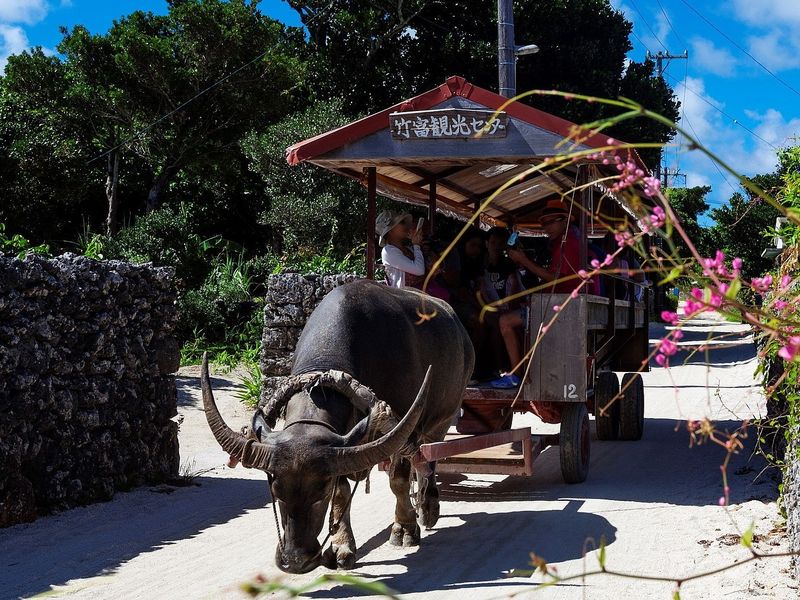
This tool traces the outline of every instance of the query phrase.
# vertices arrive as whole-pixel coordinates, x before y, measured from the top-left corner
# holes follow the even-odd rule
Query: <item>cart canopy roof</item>
[[[290,146],[287,150],[287,160],[292,165],[309,162],[366,184],[366,167],[375,167],[377,171],[377,189],[382,195],[411,204],[428,205],[431,182],[436,181],[437,211],[464,218],[471,216],[477,206],[508,180],[546,159],[567,152],[562,142],[578,128],[574,123],[476,86],[460,77],[451,77],[441,86],[344,126]],[[602,161],[585,158],[556,170],[532,173],[498,195],[482,216],[486,223],[511,225],[530,230],[538,229],[536,215],[549,199],[565,197],[568,201],[575,184],[596,181],[595,189],[616,200],[605,204],[616,204],[631,213],[628,200],[609,192],[603,182],[618,173],[614,163],[604,165]],[[610,146],[608,135],[593,134],[570,150],[587,150]],[[624,149],[625,153],[649,176],[649,171],[635,151]],[[503,107],[499,116],[484,128],[495,112]],[[578,180],[578,165],[584,165],[582,181]],[[634,188],[632,192],[641,195],[641,189]]]

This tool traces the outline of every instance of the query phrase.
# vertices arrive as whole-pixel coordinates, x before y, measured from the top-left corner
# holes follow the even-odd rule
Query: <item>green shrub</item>
[[[132,225],[123,229],[116,235],[106,241],[104,250],[107,258],[118,258],[136,263],[151,262],[159,266],[170,266],[176,268],[176,275],[187,288],[194,288],[200,285],[210,270],[209,264],[212,258],[231,245],[218,236],[203,236],[192,205],[186,202],[182,202],[176,205],[168,205],[139,217]]]
[[[20,234],[15,234],[9,237],[6,233],[4,224],[0,222],[0,254],[14,255],[22,259],[26,254],[33,253],[45,256],[50,256],[50,250],[47,244],[34,245],[28,240]]]

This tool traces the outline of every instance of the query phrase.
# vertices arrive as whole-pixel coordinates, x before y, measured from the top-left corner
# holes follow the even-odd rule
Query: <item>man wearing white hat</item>
[[[385,270],[388,284],[393,287],[405,287],[411,283],[412,276],[420,277],[425,274],[425,263],[420,244],[422,237],[422,231],[418,228],[412,232],[413,217],[407,213],[396,213],[385,209],[376,219],[376,230],[379,236],[379,244],[382,248],[381,257]],[[412,245],[409,249],[404,243],[407,238],[411,240]]]

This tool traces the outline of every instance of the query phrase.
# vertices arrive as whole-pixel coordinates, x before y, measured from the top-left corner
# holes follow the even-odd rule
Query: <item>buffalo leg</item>
[[[435,472],[436,462],[430,462],[427,474],[417,471],[417,502],[418,508],[417,521],[420,526],[428,529],[432,529],[438,520],[440,514],[439,495],[439,491],[436,482]]]
[[[356,562],[356,545],[350,521],[350,510],[349,501],[351,493],[349,483],[344,477],[340,477],[333,497],[332,508],[333,519],[337,524],[331,536],[330,545],[324,552],[322,563],[329,568],[353,569]]]
[[[392,456],[389,473],[390,487],[396,498],[395,518],[390,537],[390,543],[393,545],[406,547],[419,545],[420,537],[420,529],[417,523],[416,514],[410,499],[410,479],[412,470],[410,460],[397,456]]]

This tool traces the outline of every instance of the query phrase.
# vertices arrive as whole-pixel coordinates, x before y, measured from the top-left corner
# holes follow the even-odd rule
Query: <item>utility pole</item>
[[[682,173],[677,169],[672,170],[667,167],[664,167],[662,175],[663,173],[662,187],[666,188],[669,187],[676,187],[668,185],[670,176],[673,180],[678,179],[682,179],[684,187],[686,186],[686,175]]]
[[[512,0],[498,0],[497,4],[498,16],[498,77],[499,85],[498,93],[503,97],[511,98],[516,95],[516,63],[517,57],[539,52],[539,47],[533,44],[522,46],[515,46],[515,36]]]
[[[512,0],[498,0],[498,65],[499,95],[510,98],[516,95],[515,43],[513,9]]]
[[[647,50],[646,58],[655,60],[656,66],[656,73],[660,79],[664,80],[664,72],[671,60],[682,59],[688,59],[688,50],[685,50],[683,54],[678,55],[674,55],[668,52],[664,52],[660,51],[654,55]],[[655,177],[662,181],[662,173],[661,156],[656,167]],[[666,187],[666,181],[667,177],[665,173],[663,180],[664,187]]]

